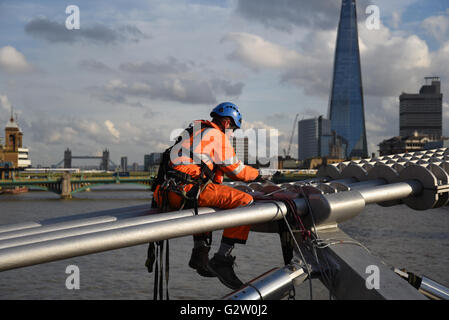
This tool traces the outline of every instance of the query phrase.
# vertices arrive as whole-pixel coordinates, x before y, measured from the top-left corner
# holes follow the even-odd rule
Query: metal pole
[[[275,268],[265,273],[250,281],[242,288],[222,298],[225,300],[279,300],[287,297],[294,288],[294,284],[298,285],[299,284],[307,279],[307,275],[303,268],[298,268],[292,265],[289,265],[282,268]]]
[[[5,232],[0,234],[0,244],[8,240],[14,239],[16,238],[34,235],[38,235],[43,233],[47,233],[53,231],[63,230],[73,228],[81,227],[83,226],[109,222],[116,221],[116,218],[111,216],[107,216],[103,217],[99,217],[79,220],[80,221],[57,223],[57,224],[45,226],[39,225],[35,227],[16,230],[9,232]]]
[[[374,188],[365,188],[358,190],[361,194],[365,200],[366,204],[381,202],[385,201],[402,199],[412,195],[415,195],[421,192],[423,188],[421,183],[415,180],[410,180],[408,181],[388,184]]]
[[[42,225],[38,222],[30,221],[29,222],[25,222],[12,224],[4,225],[0,226],[0,234],[5,232],[9,232],[17,230],[21,230],[31,228],[39,227]]]
[[[81,224],[80,227],[76,227],[76,224],[71,223],[71,227],[60,230],[51,228],[49,232],[42,231],[38,230],[33,234],[15,237],[0,241],[0,249],[18,246],[33,243],[46,241],[64,238],[109,230],[118,229],[126,227],[139,225],[180,218],[194,216],[193,208],[188,210],[177,211],[161,214],[153,214],[141,217],[131,218],[115,221],[115,218],[109,222],[105,220],[104,223],[91,224],[87,224],[87,219],[82,220],[86,225]],[[199,208],[198,214],[203,214],[215,212],[218,210],[211,208]],[[44,226],[38,229],[47,229]],[[53,227],[51,225],[47,227]]]
[[[388,200],[396,200],[419,194],[423,188],[420,182],[413,180],[408,181],[372,187],[366,187],[349,191],[339,192],[331,194],[309,194],[309,200],[312,208],[313,220],[310,214],[304,220],[307,226],[312,226],[315,222],[316,226],[337,224],[350,219],[358,215],[365,207],[368,204],[380,202]]]
[[[136,206],[103,211],[80,214],[65,217],[53,218],[35,222],[33,221],[15,224],[0,226],[0,240],[42,233],[47,232],[72,228],[87,225],[124,219],[127,218],[136,217],[151,213],[153,211],[146,205],[144,206]]]
[[[423,276],[421,280],[421,284],[419,290],[421,292],[428,297],[435,300],[449,300],[449,288],[442,285],[441,284],[434,281],[433,280]]]
[[[212,214],[181,218],[105,231],[71,237],[41,242],[3,249],[0,250],[0,271],[6,270],[53,261],[126,247],[167,239],[179,237],[237,226],[254,224],[282,219],[288,210],[282,202],[270,202],[251,205],[246,207],[220,211]]]

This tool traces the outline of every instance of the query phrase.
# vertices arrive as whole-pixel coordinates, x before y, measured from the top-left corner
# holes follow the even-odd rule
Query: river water
[[[146,257],[147,245],[137,246],[7,271],[0,272],[0,299],[153,299],[153,274],[149,274],[144,265]],[[449,207],[423,211],[414,211],[403,205],[387,208],[376,205],[369,205],[359,216],[340,225],[344,231],[367,247],[386,264],[391,267],[405,268],[419,275],[424,275],[449,287]],[[16,195],[0,195],[0,225],[39,220],[103,210],[146,204],[150,204],[151,192],[121,185],[118,191],[115,186],[93,188],[91,192],[80,193],[70,200],[61,200],[56,194],[35,191]],[[214,278],[203,278],[187,266],[193,242],[190,236],[170,240],[170,270],[169,293],[171,299],[219,299],[231,291]],[[254,233],[250,234],[247,245],[237,245],[233,252],[237,257],[235,271],[242,281],[248,281],[274,267],[281,266],[283,261],[278,234]],[[80,273],[80,289],[68,290],[65,283],[68,276],[66,268],[70,265],[77,265]],[[314,299],[328,299],[328,292],[318,280],[312,280],[313,295]],[[310,299],[309,285],[305,283],[296,288],[296,299]],[[222,233],[217,231],[213,235],[213,247],[211,253],[216,251]]]

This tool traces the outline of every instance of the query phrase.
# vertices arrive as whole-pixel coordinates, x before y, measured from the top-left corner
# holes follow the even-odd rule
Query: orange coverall
[[[226,134],[222,132],[218,126],[212,122],[204,120],[194,121],[194,130],[192,136],[183,138],[181,142],[172,149],[170,166],[174,169],[187,174],[196,179],[200,174],[201,170],[200,165],[195,163],[193,159],[188,155],[193,143],[192,150],[196,157],[201,159],[211,170],[215,170],[215,175],[213,183],[209,183],[199,195],[198,202],[198,207],[214,207],[224,209],[230,209],[250,204],[253,200],[252,196],[244,192],[222,184],[224,175],[228,176],[230,179],[238,181],[251,181],[257,178],[259,174],[259,170],[243,164],[236,156],[235,152]],[[250,226],[240,226],[238,227],[228,228],[224,230],[222,240],[231,244],[238,243],[245,244],[248,237]],[[174,209],[180,209],[183,200],[182,197],[174,192],[169,192],[168,199],[170,206]],[[158,185],[154,193],[154,198],[160,207],[161,201]],[[186,184],[183,189],[187,192],[193,187],[193,184]]]

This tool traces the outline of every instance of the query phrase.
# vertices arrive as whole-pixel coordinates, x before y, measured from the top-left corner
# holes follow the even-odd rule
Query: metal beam
[[[211,214],[180,218],[134,226],[59,239],[40,242],[0,250],[0,271],[12,269],[42,263],[121,248],[167,239],[179,237],[237,226],[254,224],[282,219],[287,212],[286,206],[281,202],[271,202],[251,205],[246,207],[217,212]]]
[[[94,221],[90,219],[99,218],[110,219],[111,217],[116,220],[140,216],[150,214],[151,210],[148,205],[139,205],[136,206],[114,209],[86,213],[47,219],[38,221],[31,221],[19,223],[0,226],[0,239],[7,239],[24,236],[46,232],[66,229],[79,226],[81,224],[94,224],[85,222],[90,221]]]
[[[195,214],[193,209],[177,211],[161,214],[157,214],[154,210],[152,214],[119,220],[117,218],[108,216],[84,219],[71,222],[67,222],[29,230],[25,230],[20,233],[16,233],[17,236],[13,237],[9,235],[3,236],[0,233],[0,249],[19,246],[34,243],[71,237],[81,235],[139,225],[187,217],[193,217]],[[198,213],[199,215],[216,212],[218,210],[211,208],[199,208]]]

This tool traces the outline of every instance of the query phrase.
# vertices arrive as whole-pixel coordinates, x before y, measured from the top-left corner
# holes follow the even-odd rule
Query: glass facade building
[[[360,60],[360,56],[358,39],[356,5],[355,0],[342,0],[341,14],[338,29],[333,74],[333,78],[328,117],[331,121],[332,130],[345,141],[347,141],[346,157],[368,157],[365,123],[363,93]]]
[[[330,153],[330,145],[332,137],[331,132],[331,125],[330,120],[326,119],[321,116],[315,118],[302,120],[298,122],[298,160],[304,160],[317,157],[327,157]]]

